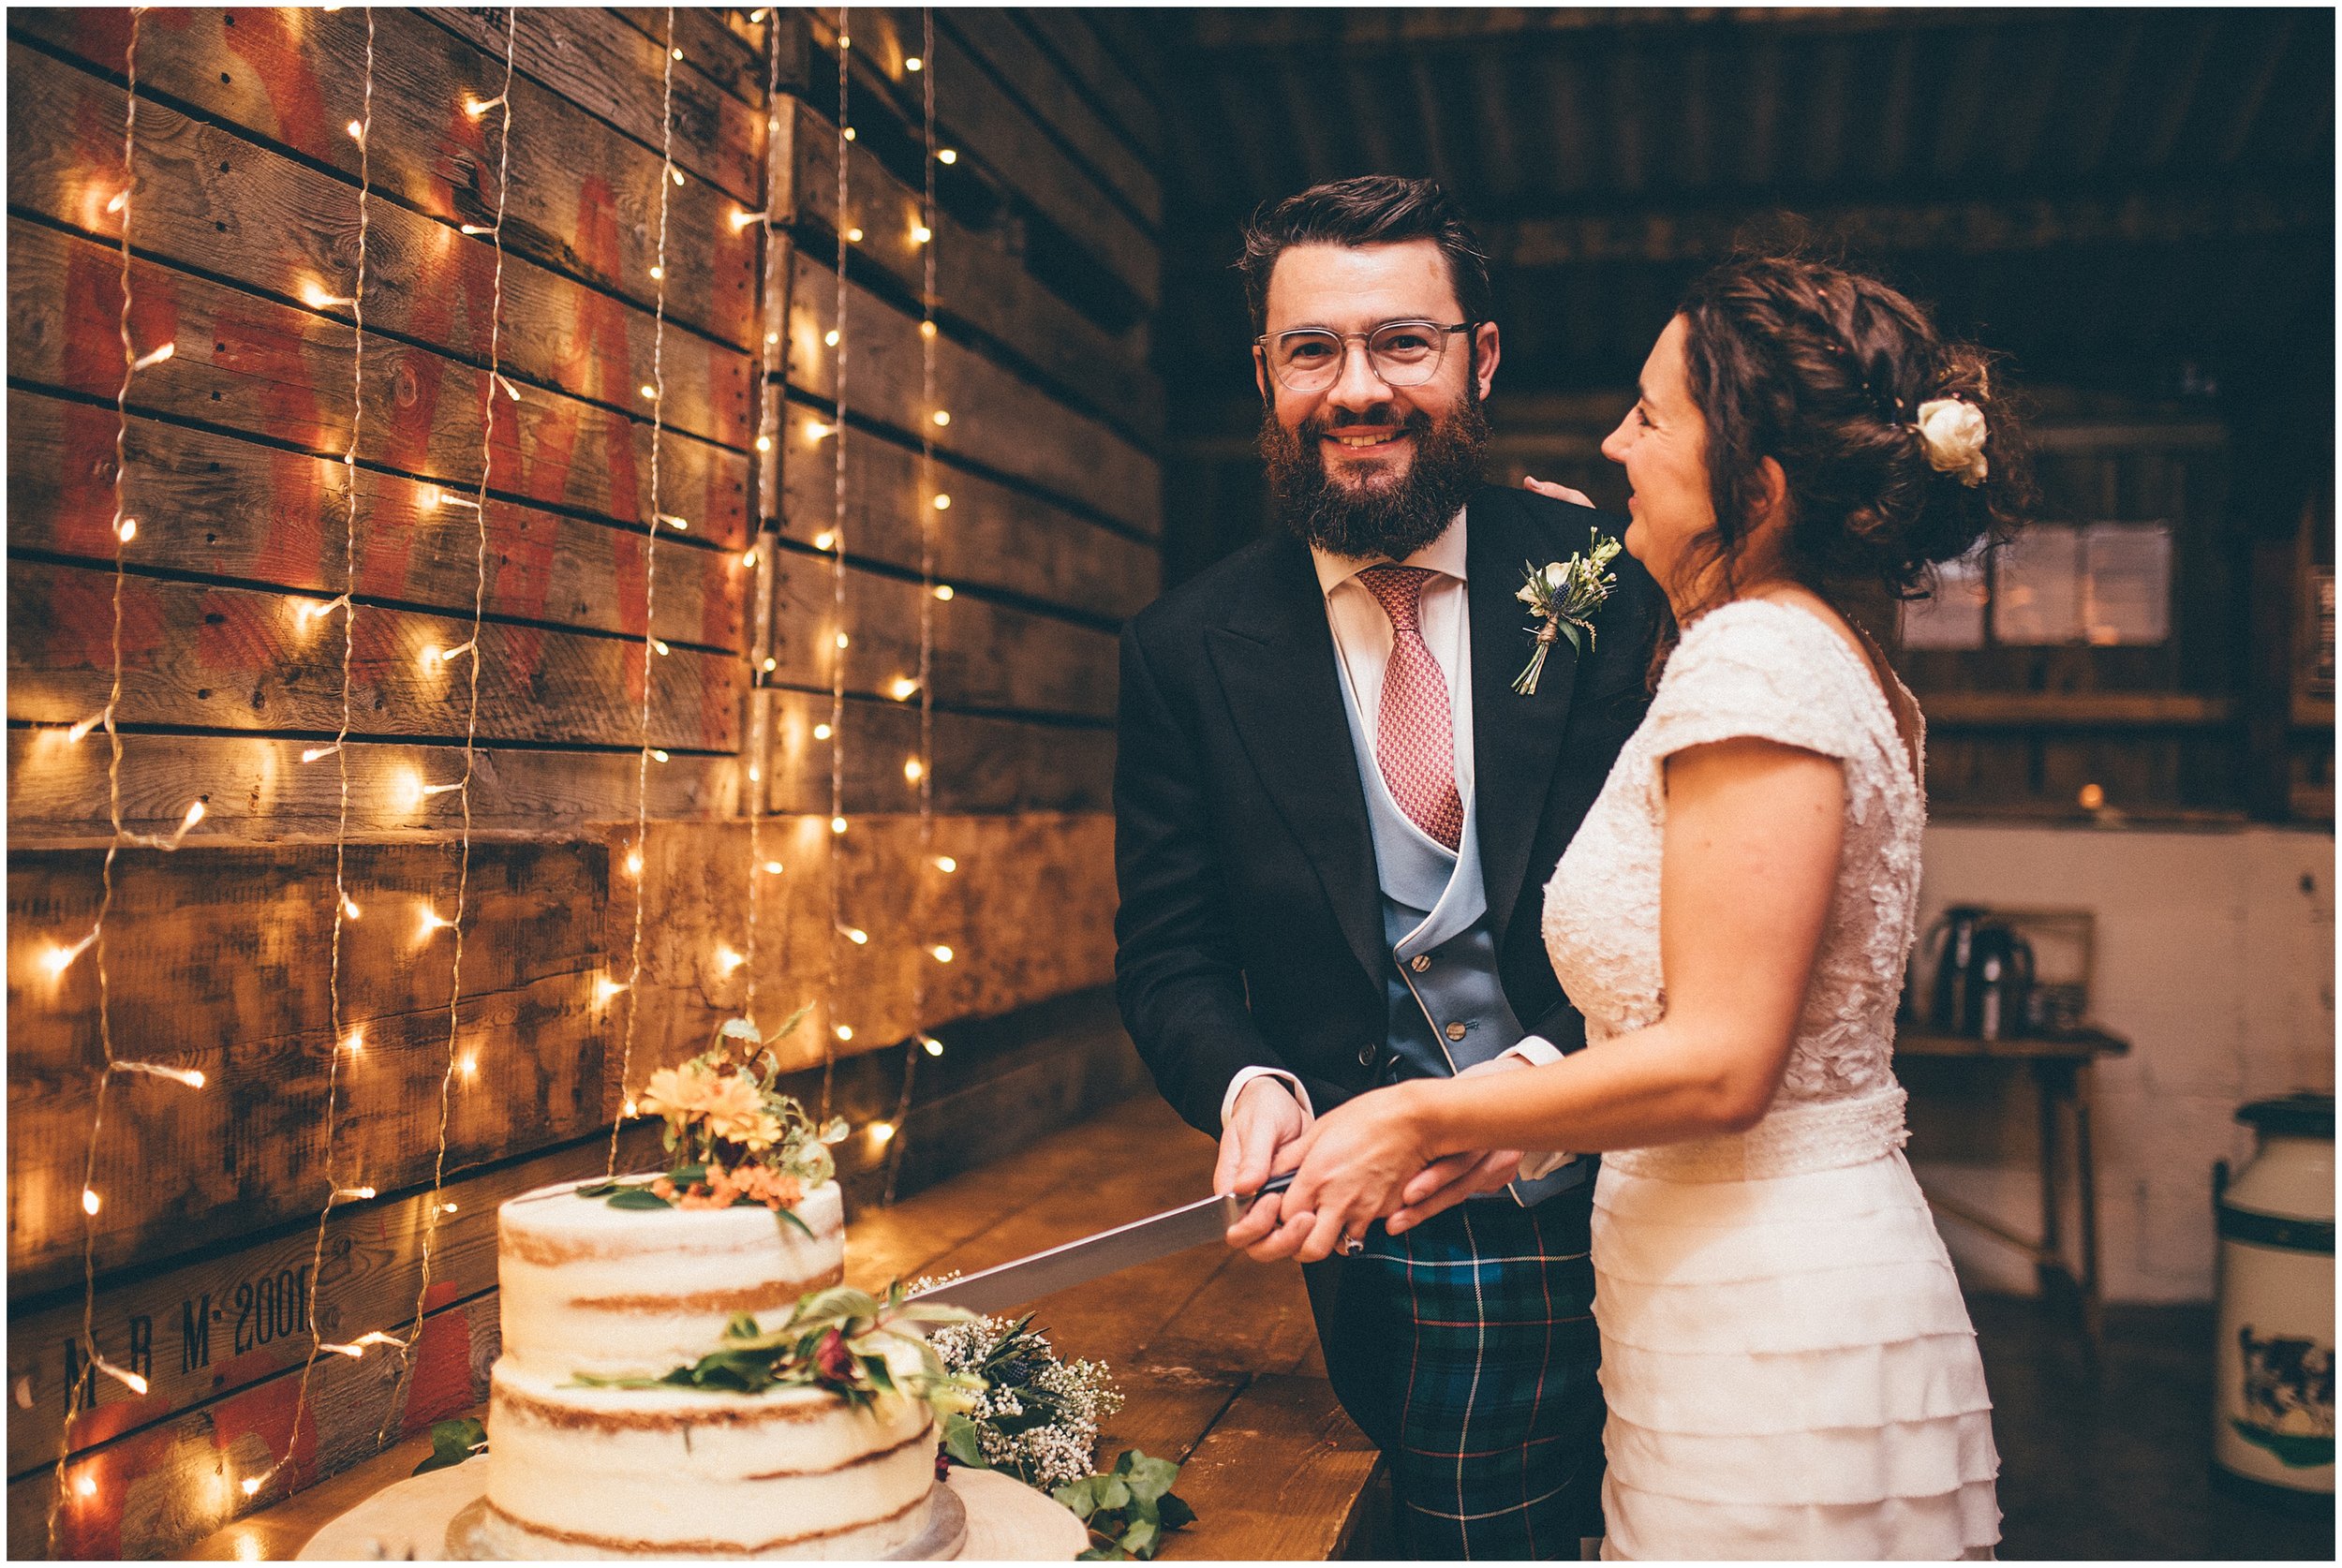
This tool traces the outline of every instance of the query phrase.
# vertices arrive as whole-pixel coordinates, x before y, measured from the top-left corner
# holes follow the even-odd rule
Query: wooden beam
[[[960,67],[989,70],[1054,139],[1078,155],[1079,160],[1151,229],[1161,229],[1164,214],[1161,184],[1149,160],[1125,145],[1116,128],[1093,108],[1074,78],[1039,49],[1011,11],[953,7],[937,14],[939,61],[934,68],[948,71],[960,60],[948,47],[956,42],[972,57]],[[939,96],[948,77],[937,78]]]
[[[1931,726],[1943,729],[1981,729],[1985,728],[2186,729],[2222,728],[2235,722],[2236,705],[2230,698],[2174,692],[2127,692],[2106,691],[2061,693],[1962,692],[1930,692],[1921,703]]]
[[[1110,726],[1043,723],[1024,718],[937,712],[928,760],[938,809],[975,813],[1012,813],[1029,810],[1099,811],[1110,809],[1115,740]],[[917,704],[851,697],[845,705],[842,792],[848,814],[916,810],[918,792],[902,764],[922,750]],[[833,799],[833,738],[816,738],[815,731],[833,722],[828,691],[770,690],[772,751],[765,772],[771,810],[828,816]]]

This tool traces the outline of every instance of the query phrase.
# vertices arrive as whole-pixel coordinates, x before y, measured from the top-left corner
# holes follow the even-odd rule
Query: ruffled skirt
[[[1596,1182],[1592,1235],[1607,1422],[1606,1557],[1635,1559],[1951,1560],[1990,1557],[1999,1536],[1991,1405],[1970,1321],[1933,1218],[1899,1147],[1901,1095],[1895,1095],[1893,1143],[1851,1163],[1727,1177],[1688,1147],[1672,1161],[1654,1149],[1606,1161]]]

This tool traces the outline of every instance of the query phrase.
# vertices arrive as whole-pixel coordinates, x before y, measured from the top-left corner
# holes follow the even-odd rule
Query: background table
[[[1166,1538],[1163,1561],[1310,1561],[1389,1554],[1380,1457],[1336,1403],[1325,1375],[1297,1265],[1263,1265],[1209,1246],[1091,1282],[1034,1303],[1035,1320],[1062,1356],[1106,1361],[1128,1401],[1104,1432],[1102,1464],[1128,1447],[1183,1462],[1178,1493],[1197,1509],[1197,1524]],[[1208,1194],[1214,1146],[1150,1094],[1126,1102],[1012,1156],[885,1209],[854,1216],[848,1231],[848,1280],[866,1288],[955,1269],[970,1272]],[[192,1559],[259,1561],[291,1558],[319,1527],[410,1471],[429,1451],[428,1436],[414,1435],[378,1457],[215,1533],[188,1552]]]

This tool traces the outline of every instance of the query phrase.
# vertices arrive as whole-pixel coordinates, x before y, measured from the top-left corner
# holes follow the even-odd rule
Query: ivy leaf
[[[744,1039],[762,1043],[762,1040],[755,1027],[749,1020],[743,1018],[735,1018],[725,1021],[719,1033],[724,1038]]]
[[[620,1209],[668,1209],[674,1206],[669,1200],[659,1196],[643,1187],[624,1187],[610,1195],[607,1201],[611,1207]]]
[[[1175,1495],[1166,1491],[1156,1502],[1161,1528],[1167,1531],[1182,1528],[1195,1521],[1196,1516],[1192,1507]]]
[[[1135,1558],[1150,1559],[1158,1544],[1160,1532],[1159,1527],[1151,1521],[1142,1519],[1134,1523],[1122,1532],[1117,1541],[1117,1546]]]
[[[1574,650],[1582,656],[1584,650],[1581,633],[1577,624],[1567,619],[1560,619],[1555,622],[1563,635],[1568,639]]]
[[[967,1468],[981,1470],[989,1469],[990,1465],[982,1453],[979,1433],[976,1424],[967,1414],[956,1413],[945,1417],[943,1425],[943,1445],[946,1453],[954,1461]]]
[[[1139,1451],[1126,1451],[1117,1461],[1116,1472],[1127,1478],[1129,1488],[1138,1498],[1151,1501],[1166,1495],[1178,1477],[1179,1466],[1169,1460],[1149,1457]]]
[[[623,1184],[613,1181],[577,1188],[574,1194],[581,1198],[589,1199],[605,1197],[623,1190]]]
[[[415,1475],[458,1464],[486,1448],[486,1430],[483,1423],[475,1418],[459,1418],[434,1423],[430,1428],[434,1451],[410,1472]]]
[[[687,1163],[676,1167],[670,1173],[670,1179],[677,1188],[685,1188],[706,1181],[706,1166],[703,1161]]]

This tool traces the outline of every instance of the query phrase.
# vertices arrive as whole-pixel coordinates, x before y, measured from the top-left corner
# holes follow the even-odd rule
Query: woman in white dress
[[[1549,1065],[1403,1084],[1357,1098],[1314,1123],[1283,1210],[1312,1261],[1377,1220],[1400,1230],[1486,1186],[1486,1148],[1601,1151],[1592,1237],[1607,1402],[1606,1556],[1665,1559],[1955,1559],[1990,1556],[1999,1534],[1991,1408],[1972,1328],[1944,1247],[1904,1156],[1904,1095],[1891,1072],[1893,1017],[1914,930],[1923,812],[1921,718],[1875,644],[1832,606],[1833,591],[1862,578],[1901,592],[1986,538],[2005,538],[2023,491],[2019,438],[1974,350],[1943,343],[1920,311],[1878,282],[1800,260],[1733,262],[1698,284],[1648,358],[1635,407],[1603,448],[1634,487],[1625,545],[1668,590],[1681,632],[1649,709],[1550,881],[1543,928],[1559,976],[1587,1021],[1587,1049]]]

